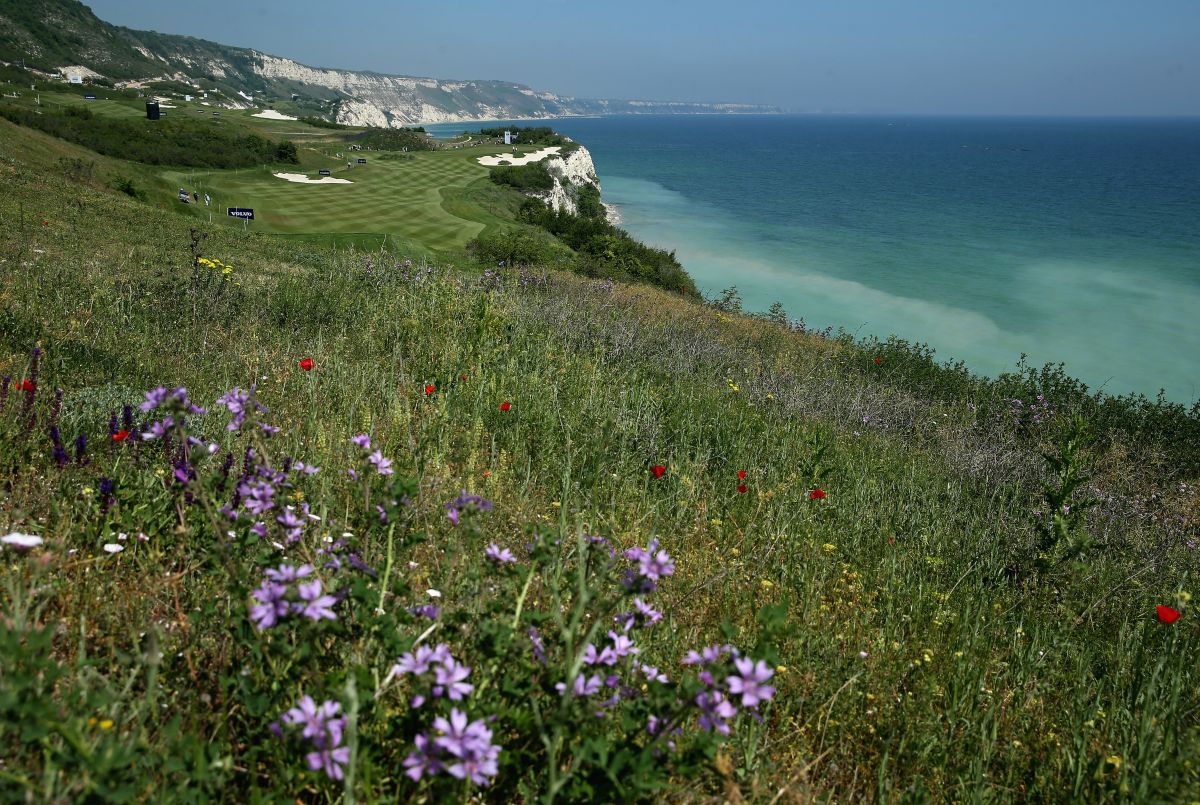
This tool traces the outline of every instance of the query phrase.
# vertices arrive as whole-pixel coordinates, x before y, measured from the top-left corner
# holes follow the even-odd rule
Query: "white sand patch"
[[[482,165],[490,167],[500,166],[504,162],[514,166],[527,164],[539,161],[544,158],[559,151],[559,146],[544,148],[535,152],[518,156],[507,154],[480,157],[476,160]]]
[[[333,177],[322,177],[315,179],[303,174],[285,173],[273,173],[275,177],[283,179],[290,182],[310,184],[353,184],[351,180]]]
[[[254,117],[282,121],[296,121],[298,118],[286,115],[274,110],[268,109],[252,115]]]

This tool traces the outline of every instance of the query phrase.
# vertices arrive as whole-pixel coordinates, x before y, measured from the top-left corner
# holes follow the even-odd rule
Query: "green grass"
[[[644,643],[644,657],[678,675],[684,650],[725,640],[752,647],[765,630],[754,614],[767,604],[786,607],[786,625],[775,636],[778,692],[761,727],[744,718],[724,749],[660,795],[677,799],[880,801],[1191,801],[1200,792],[1197,652],[1200,633],[1185,594],[1196,591],[1197,477],[1160,462],[1161,443],[1108,426],[1087,453],[1090,494],[1104,499],[1085,524],[1103,548],[1039,574],[1034,518],[1060,422],[1016,428],[1001,401],[959,396],[853,345],[722,312],[653,289],[612,286],[554,273],[546,284],[483,286],[473,272],[441,264],[424,284],[404,282],[373,255],[226,226],[211,228],[202,253],[236,266],[221,294],[190,286],[189,218],[65,179],[30,138],[1,127],[0,374],[25,375],[29,348],[43,347],[42,399],[61,386],[63,436],[92,435],[91,465],[55,468],[42,431],[24,442],[14,396],[4,414],[7,476],[0,474],[0,530],[36,531],[48,540],[40,556],[4,555],[0,604],[7,638],[0,682],[1,793],[6,799],[175,798],[336,800],[341,789],[303,771],[302,751],[272,737],[266,726],[303,691],[341,696],[351,676],[359,687],[357,799],[382,802],[427,795],[400,776],[409,710],[401,698],[372,705],[373,678],[425,625],[371,619],[381,582],[367,580],[363,620],[321,632],[258,636],[246,626],[247,595],[275,554],[249,542],[223,553],[224,539],[195,507],[178,516],[163,464],[148,447],[138,462],[102,445],[109,410],[155,385],[184,385],[204,404],[234,385],[255,384],[281,432],[268,448],[325,467],[300,490],[332,523],[353,523],[367,563],[386,566],[390,541],[345,475],[348,436],[363,431],[419,483],[405,529],[429,539],[395,561],[411,605],[436,586],[451,613],[436,636],[462,652],[488,643],[480,628],[496,611],[510,618],[520,584],[481,568],[480,548],[492,539],[519,552],[532,522],[569,541],[581,527],[628,547],[657,536],[679,565],[654,599],[668,617]],[[520,689],[536,668],[521,644],[509,656],[467,655],[505,751],[489,800],[512,801],[545,794],[545,764],[528,702],[551,701],[552,676]],[[508,199],[472,184],[469,154],[426,154],[426,162],[370,163],[351,172],[380,203],[435,170],[472,198],[449,199],[501,219]],[[446,198],[429,190],[397,232],[448,244]],[[465,487],[496,502],[480,533],[451,527],[442,505]],[[237,188],[280,205],[319,206],[286,193],[337,190],[269,182],[256,172]],[[114,512],[98,514],[95,487],[103,474],[120,480]],[[534,584],[527,609],[554,615],[552,578]],[[219,417],[200,419],[205,435],[240,452],[246,438],[224,433]],[[110,557],[99,546],[140,529],[151,538]],[[1170,627],[1154,619],[1155,604],[1179,606],[1184,617]],[[616,741],[619,724],[590,717],[579,723]],[[316,536],[290,555],[318,563]],[[295,367],[303,355],[317,361],[311,374]],[[62,672],[52,690],[38,679]]]
[[[252,207],[256,212],[254,230],[326,240],[331,243],[384,244],[408,255],[456,252],[481,233],[513,225],[514,212],[522,199],[520,194],[499,192],[486,181],[488,171],[475,160],[503,149],[480,147],[399,155],[380,151],[356,152],[340,139],[346,132],[253,117],[253,110],[221,110],[220,119],[211,120],[211,107],[176,100],[177,109],[168,110],[173,117],[203,117],[205,125],[217,125],[274,139],[291,139],[300,146],[301,165],[229,170],[160,169],[152,172],[137,164],[111,160],[103,161],[113,175],[138,176],[158,206],[175,206],[208,225],[243,226],[239,221],[223,220],[226,207]],[[132,118],[145,116],[143,99],[85,102],[75,93],[41,93],[45,108],[85,104],[97,114]],[[274,178],[273,172],[303,172],[315,178],[319,169],[330,169],[335,177],[350,179],[353,185],[305,185]],[[179,187],[213,197],[212,207],[177,204]],[[61,144],[50,146],[53,150],[94,161],[97,155]],[[369,160],[365,166],[346,166],[361,156]],[[29,106],[33,99],[22,97],[19,104]]]
[[[387,158],[387,153],[341,151],[346,159],[337,160],[333,146],[303,149],[301,169],[270,168],[236,171],[164,171],[166,184],[212,194],[217,216],[225,206],[254,207],[256,218],[252,226],[261,231],[288,234],[349,233],[381,235],[418,246],[425,252],[459,252],[468,242],[490,228],[513,225],[512,214],[522,199],[518,193],[506,193],[489,185],[486,169],[475,161],[478,156],[496,151],[487,148],[413,153],[401,158]],[[301,172],[316,179],[319,168],[330,169],[334,177],[350,180],[353,184],[307,185],[274,178],[273,172]],[[345,165],[361,156],[369,161],[364,165]]]

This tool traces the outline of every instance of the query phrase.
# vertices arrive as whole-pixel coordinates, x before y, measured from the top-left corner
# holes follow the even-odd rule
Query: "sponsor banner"
[[[331,176],[331,171],[327,169],[323,169],[319,170],[319,175],[323,177],[327,176]]]
[[[244,220],[254,220],[254,210],[251,208],[231,208],[228,209],[228,215],[232,217],[240,218]]]
[[[358,158],[357,160],[357,164],[367,164],[367,159],[363,158]]]

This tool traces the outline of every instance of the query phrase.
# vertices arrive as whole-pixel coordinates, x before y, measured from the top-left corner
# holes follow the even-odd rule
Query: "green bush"
[[[489,175],[492,182],[502,185],[506,185],[525,192],[550,190],[553,186],[553,179],[543,162],[537,162],[524,165],[492,168]]]
[[[598,190],[592,200],[585,196],[584,209],[594,214],[589,216],[575,215],[565,211],[556,212],[537,199],[528,199],[520,208],[519,219],[548,231],[580,255],[579,270],[588,276],[643,282],[691,297],[700,296],[694,282],[671,252],[645,245],[604,219],[602,205],[600,215],[595,215],[591,203],[599,204]]]

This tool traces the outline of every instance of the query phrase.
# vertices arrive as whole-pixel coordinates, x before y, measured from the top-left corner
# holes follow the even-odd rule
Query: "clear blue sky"
[[[689,0],[560,0],[417,2],[390,0],[266,0],[177,2],[172,0],[85,0],[103,20],[130,27],[191,35],[293,58],[306,64],[445,78],[509,80],[578,97],[751,102],[781,105],[790,110],[938,114],[1200,115],[1200,0]]]

